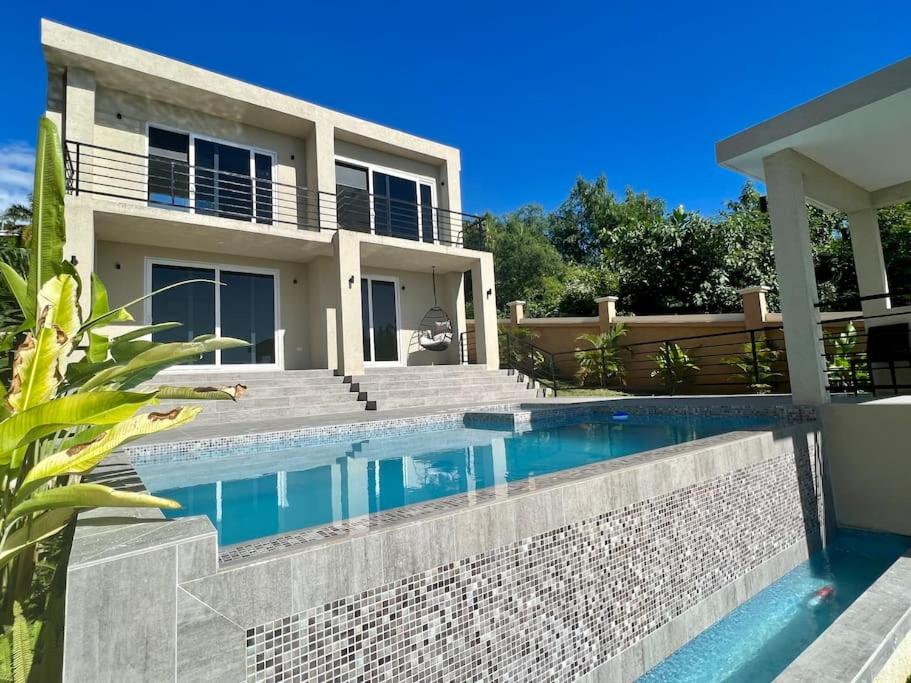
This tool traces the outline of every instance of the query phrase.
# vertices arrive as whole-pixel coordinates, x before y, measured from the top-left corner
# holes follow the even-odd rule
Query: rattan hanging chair
[[[418,332],[418,343],[425,350],[438,352],[446,350],[450,346],[453,336],[453,327],[451,318],[437,303],[435,272],[435,267],[433,267],[433,282],[434,306],[429,309],[420,322]]]

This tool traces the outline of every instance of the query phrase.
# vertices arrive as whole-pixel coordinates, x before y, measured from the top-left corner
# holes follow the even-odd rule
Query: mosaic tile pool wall
[[[246,676],[249,681],[395,681],[450,680],[572,681],[609,661],[724,587],[799,544],[818,545],[822,513],[815,453],[797,446],[797,452],[781,454],[749,466],[575,523],[257,626],[246,631]]]

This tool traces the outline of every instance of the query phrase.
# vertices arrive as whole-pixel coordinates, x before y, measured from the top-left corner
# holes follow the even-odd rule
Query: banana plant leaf
[[[124,364],[114,366],[99,372],[82,385],[81,391],[90,390],[101,386],[112,385],[122,388],[129,388],[149,379],[163,369],[212,351],[247,346],[247,342],[227,337],[217,338],[211,335],[205,335],[188,342],[163,343],[140,353]]]
[[[25,501],[34,490],[49,480],[61,476],[75,474],[84,474],[92,470],[108,456],[115,448],[141,437],[174,428],[192,421],[202,409],[194,407],[180,407],[165,413],[154,412],[136,416],[112,426],[94,439],[81,445],[72,447],[44,458],[30,469],[23,480],[14,500],[14,505],[18,506]]]
[[[63,529],[70,520],[74,511],[71,507],[52,510],[40,515],[7,536],[0,550],[0,568],[4,567],[20,553],[39,542],[56,534]]]
[[[63,247],[65,240],[64,196],[65,190],[63,160],[57,127],[49,118],[43,117],[40,121],[36,147],[30,251],[30,266],[27,282],[27,303],[37,302],[38,292],[45,283],[56,274],[58,265],[63,261]],[[37,311],[34,307],[24,312],[27,318],[35,319]]]
[[[35,512],[65,508],[124,507],[152,507],[170,509],[177,509],[181,506],[175,501],[142,493],[115,490],[110,487],[99,484],[87,483],[79,483],[36,492],[27,500],[13,508],[6,517],[6,523],[10,524],[25,515]]]
[[[246,393],[247,385],[237,384],[233,386],[211,387],[190,387],[162,386],[158,388],[157,393],[158,398],[163,399],[190,400],[230,400],[235,401]]]
[[[143,393],[112,391],[107,392],[100,391],[60,397],[14,415],[0,423],[0,465],[8,464],[12,451],[40,438],[77,425],[109,425],[131,418],[140,407],[157,402],[155,393]]]
[[[29,333],[17,351],[13,362],[11,382],[6,404],[15,412],[21,412],[50,399],[54,394],[59,383],[59,361],[61,353],[65,350],[68,340],[53,328],[41,326],[36,337]]]

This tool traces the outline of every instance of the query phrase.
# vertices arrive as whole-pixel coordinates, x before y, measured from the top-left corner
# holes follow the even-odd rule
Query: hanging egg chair
[[[429,309],[420,322],[418,332],[418,343],[424,350],[440,352],[445,350],[451,345],[453,334],[453,325],[450,317],[437,303],[435,272],[435,267],[433,267],[433,282],[434,306]]]

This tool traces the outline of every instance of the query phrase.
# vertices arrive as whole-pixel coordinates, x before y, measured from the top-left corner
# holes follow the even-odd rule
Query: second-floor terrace
[[[479,249],[484,249],[484,225],[482,217],[438,207],[433,182],[341,159],[335,161],[336,184],[334,193],[276,181],[276,158],[274,153],[166,129],[149,127],[148,155],[72,140],[65,140],[66,187],[69,194],[96,196],[201,216],[212,216],[254,224],[264,230],[348,230],[433,244]]]

